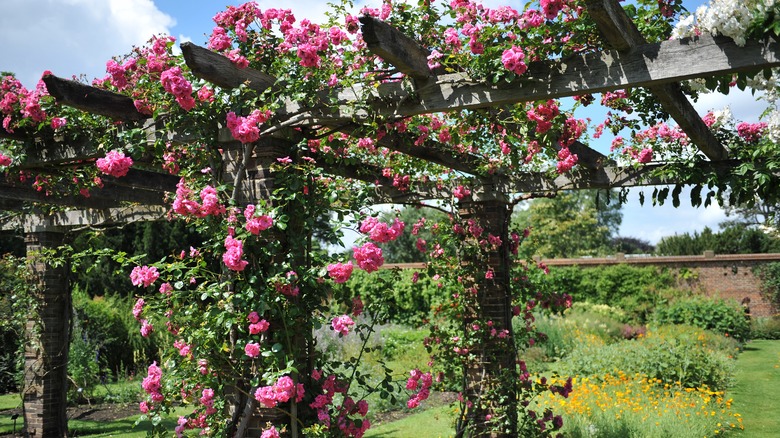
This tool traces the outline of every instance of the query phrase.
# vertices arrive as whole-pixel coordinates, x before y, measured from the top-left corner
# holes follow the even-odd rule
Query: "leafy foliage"
[[[761,292],[776,308],[780,307],[780,262],[773,262],[754,267],[753,270],[754,275],[757,275],[761,281]]]
[[[719,299],[714,299],[702,297],[680,298],[666,305],[660,306],[655,310],[654,319],[658,324],[684,324],[702,328],[731,337],[741,342],[748,341],[750,334],[750,322],[745,316],[743,309],[735,303]]]
[[[656,246],[656,253],[664,256],[687,255],[699,255],[707,250],[711,250],[718,254],[738,254],[767,253],[780,251],[780,239],[757,228],[734,225],[725,228],[718,232],[714,232],[706,226],[701,232],[686,233],[662,238]]]

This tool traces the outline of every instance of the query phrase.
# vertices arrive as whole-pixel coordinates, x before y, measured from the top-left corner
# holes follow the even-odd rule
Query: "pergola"
[[[616,0],[589,0],[586,8],[602,34],[606,50],[533,64],[521,80],[498,85],[477,82],[462,73],[436,74],[427,67],[428,50],[384,22],[367,16],[360,19],[367,48],[414,80],[413,92],[393,81],[374,90],[375,99],[355,110],[349,103],[359,98],[352,89],[337,89],[317,106],[305,107],[291,100],[277,112],[275,129],[255,144],[243,146],[221,131],[225,173],[244,201],[263,198],[274,183],[268,167],[286,152],[278,146],[300,141],[298,128],[325,127],[351,135],[358,135],[364,122],[376,118],[393,120],[421,114],[487,108],[498,111],[518,103],[644,86],[707,158],[701,165],[705,171],[727,174],[736,164],[681,91],[681,80],[760,70],[780,66],[780,48],[774,38],[750,42],[741,48],[728,38],[707,36],[648,44]],[[39,248],[56,248],[70,227],[163,219],[167,213],[165,193],[174,191],[179,178],[150,170],[132,170],[125,178],[105,178],[105,187],[88,197],[49,197],[35,190],[29,183],[7,180],[0,182],[0,210],[16,210],[33,205],[53,205],[67,208],[54,214],[26,214],[7,223],[5,227],[22,227],[36,278],[40,287],[40,320],[30,320],[27,324],[31,338],[25,354],[25,423],[30,437],[63,437],[67,429],[66,405],[70,294],[65,268],[52,266],[33,258]],[[422,146],[413,146],[413,138],[391,133],[378,141],[378,145],[476,177],[473,199],[460,201],[461,215],[478,218],[488,232],[505,237],[511,194],[556,192],[562,190],[669,184],[702,184],[700,180],[666,180],[651,176],[658,164],[622,167],[581,142],[570,147],[579,157],[579,165],[569,173],[550,177],[548,173],[515,172],[484,175],[478,170],[485,159],[476,155],[456,152],[430,139]],[[157,122],[138,112],[129,97],[50,75],[43,77],[48,90],[59,103],[146,129],[149,143],[163,135],[175,143],[194,140],[162,130]],[[239,69],[225,57],[191,43],[180,45],[185,59],[193,74],[227,90],[245,84],[259,92],[275,85],[278,79],[251,68]],[[0,136],[29,144],[21,169],[51,170],[103,155],[95,144],[22,132],[9,134],[0,129]],[[379,167],[337,163],[322,164],[326,173],[376,184],[375,202],[405,203],[450,196],[430,184],[405,193],[395,188]],[[492,252],[489,263],[495,270],[495,278],[480,289],[481,316],[510,328],[512,316],[506,285],[510,282],[507,248]],[[486,344],[480,368],[469,372],[477,392],[478,376],[514,368],[514,354]]]

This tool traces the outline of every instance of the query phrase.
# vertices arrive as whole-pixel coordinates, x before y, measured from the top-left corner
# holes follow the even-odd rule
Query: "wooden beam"
[[[332,125],[379,117],[390,119],[422,114],[510,105],[523,102],[616,90],[631,87],[650,87],[700,77],[741,72],[752,72],[765,68],[780,66],[780,46],[774,38],[749,42],[743,47],[739,47],[729,38],[704,35],[694,38],[641,45],[627,52],[608,51],[574,56],[561,60],[533,63],[526,74],[511,83],[491,85],[472,80],[464,72],[438,76],[421,87],[412,95],[398,83],[385,83],[367,99],[355,91],[348,89],[334,91],[334,98],[341,105],[321,106],[313,109],[296,102],[289,102],[278,112],[293,125]],[[370,111],[349,104],[356,101],[369,104]]]
[[[49,93],[56,98],[58,102],[94,114],[102,115],[116,120],[129,121],[143,121],[149,117],[137,111],[131,98],[118,93],[93,87],[77,81],[63,79],[48,73],[42,77]]]
[[[230,89],[236,88],[245,83],[251,89],[261,92],[273,86],[276,82],[276,78],[263,72],[250,68],[239,69],[225,56],[189,42],[185,42],[180,45],[186,64],[195,76],[208,81],[223,88]]]
[[[368,50],[379,56],[405,74],[417,80],[424,80],[431,76],[427,58],[431,52],[421,46],[414,40],[388,24],[365,14],[359,18],[363,38],[367,45]]]
[[[723,160],[727,158],[728,152],[703,121],[682,91],[678,83],[668,83],[647,87],[658,99],[665,111],[669,113],[696,146],[711,160]],[[591,17],[597,25],[606,43],[611,47],[621,52],[627,52],[647,43],[633,22],[627,15],[617,0],[587,0],[586,6]]]
[[[156,221],[165,220],[169,210],[165,207],[159,206],[126,206],[114,208],[73,210],[63,211],[46,214],[38,214],[34,213],[15,216],[4,222],[0,222],[0,230],[22,229],[29,230],[37,228],[42,225],[60,227],[104,226],[144,221]]]
[[[101,208],[118,207],[126,203],[133,203],[147,205],[165,205],[162,193],[116,186],[106,183],[103,189],[92,190],[89,198],[78,195],[66,195],[48,196],[27,185],[12,184],[3,182],[0,186],[0,199],[17,202],[17,210],[21,210],[25,207],[24,203],[34,203],[81,208]]]

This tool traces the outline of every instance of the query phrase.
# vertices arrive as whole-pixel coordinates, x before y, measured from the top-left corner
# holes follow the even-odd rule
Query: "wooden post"
[[[67,369],[70,332],[71,298],[65,266],[53,266],[45,262],[39,254],[40,250],[55,248],[63,242],[64,229],[44,224],[26,231],[25,238],[28,262],[31,270],[34,283],[33,288],[37,308],[30,312],[26,325],[24,367],[23,405],[26,436],[38,438],[61,438],[67,435]]]
[[[479,359],[466,372],[466,396],[472,404],[468,414],[468,422],[471,428],[469,436],[482,437],[516,437],[517,425],[517,393],[511,390],[512,382],[518,382],[518,376],[512,328],[512,299],[510,291],[510,256],[508,227],[511,214],[511,207],[501,194],[494,192],[490,186],[486,186],[482,195],[476,199],[465,202],[461,200],[460,217],[466,221],[473,220],[484,230],[481,238],[486,239],[488,234],[500,237],[503,243],[497,248],[482,252],[464,261],[472,265],[478,303],[475,317],[484,324],[490,321],[496,331],[508,330],[509,337],[489,336],[474,352]],[[500,417],[506,426],[495,432],[494,421]],[[502,401],[492,398],[490,393],[502,392]],[[492,279],[485,275],[488,271],[492,271]]]

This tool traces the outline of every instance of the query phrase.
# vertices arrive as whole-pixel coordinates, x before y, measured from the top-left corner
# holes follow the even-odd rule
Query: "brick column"
[[[59,246],[63,242],[64,230],[43,226],[27,232],[25,238],[28,262],[32,273],[33,283],[33,293],[36,297],[37,307],[30,314],[26,323],[23,401],[24,417],[27,436],[38,438],[60,438],[66,436],[67,428],[67,370],[70,329],[71,299],[65,266],[54,267],[46,263],[37,255],[38,251]]]
[[[475,317],[482,322],[492,321],[493,326],[497,331],[508,330],[510,334],[507,338],[487,337],[476,353],[479,359],[466,373],[466,395],[473,404],[468,416],[473,429],[471,436],[485,437],[516,436],[517,418],[516,395],[509,386],[514,382],[518,382],[518,377],[512,327],[512,299],[510,289],[510,256],[508,227],[511,210],[507,202],[486,189],[485,194],[479,199],[466,202],[461,201],[460,216],[466,221],[472,220],[485,229],[481,237],[486,240],[488,233],[501,238],[503,244],[496,249],[484,250],[464,261],[471,264],[477,295],[478,306]],[[507,428],[500,432],[492,431],[494,427],[487,418],[498,418],[505,415]],[[504,395],[500,401],[490,396],[498,391]],[[485,278],[485,272],[492,270],[492,279]]]

